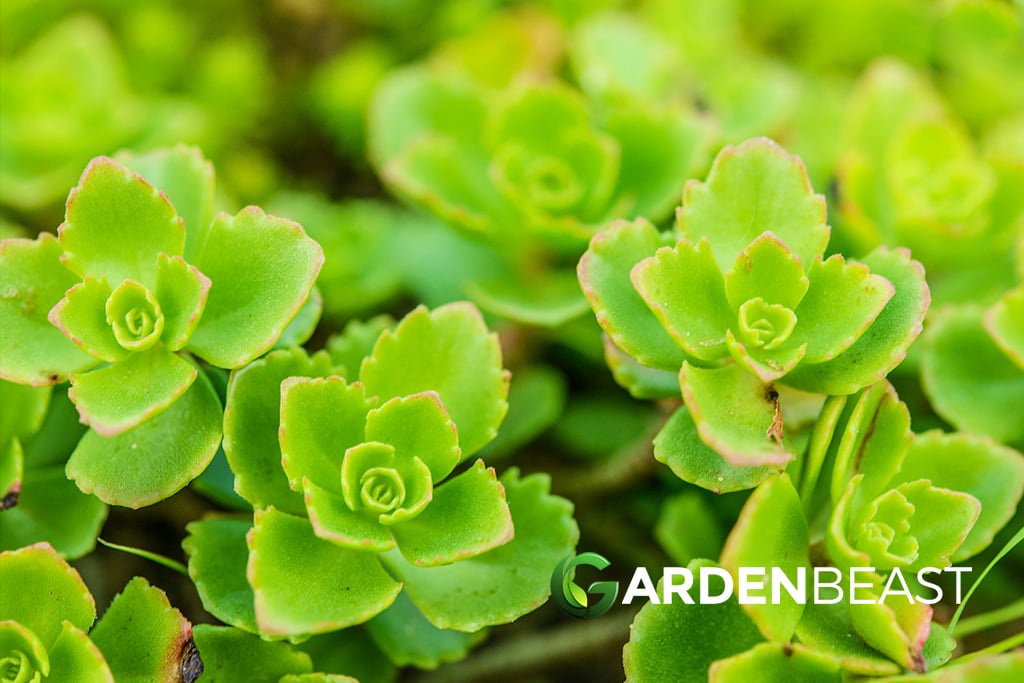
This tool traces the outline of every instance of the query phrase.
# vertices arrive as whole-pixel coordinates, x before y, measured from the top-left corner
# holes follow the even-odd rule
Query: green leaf
[[[319,324],[324,308],[324,299],[319,287],[313,286],[309,297],[296,316],[290,321],[276,341],[274,348],[290,348],[303,345],[313,336]]]
[[[915,436],[901,468],[892,483],[910,482],[921,479],[930,481],[934,486],[968,494],[982,503],[980,514],[962,544],[952,557],[953,561],[960,562],[984,550],[991,542],[995,535],[1012,517],[1024,490],[1024,457],[1019,452],[996,443],[987,438],[966,434],[943,434],[937,430]],[[942,527],[949,523],[944,514]]]
[[[358,376],[363,359],[370,355],[377,340],[384,331],[394,327],[395,322],[389,315],[379,315],[366,321],[352,320],[347,323],[342,333],[333,335],[327,340],[326,349],[339,374],[350,378]]]
[[[705,683],[708,679],[708,670],[714,661],[735,655],[763,640],[757,629],[733,598],[720,604],[685,604],[680,598],[667,605],[645,604],[637,615],[631,627],[629,641],[622,650],[627,683],[662,683],[666,681],[681,683]],[[686,567],[696,576],[701,568],[716,566],[712,561],[694,560]]]
[[[398,155],[414,141],[429,135],[443,135],[477,142],[481,138],[487,106],[478,92],[471,86],[471,82],[421,68],[398,71],[387,78],[376,91],[369,113],[369,143],[370,157],[376,165],[381,166]]]
[[[382,525],[379,520],[368,516],[359,511],[353,511],[341,496],[319,487],[307,479],[303,479],[303,487],[309,519],[317,536],[343,547],[366,552],[382,552],[396,545],[387,528]]]
[[[874,590],[861,589],[868,596],[863,598],[870,602],[862,604],[849,604],[852,625],[869,645],[886,655],[906,669],[923,672],[924,666],[923,649],[930,628],[932,609],[927,605],[920,603],[909,604],[904,595],[890,596],[885,603],[878,603],[882,590],[880,575],[869,575],[875,584]]]
[[[9,660],[14,674],[20,674],[24,680],[30,680],[29,676],[38,681],[43,676],[48,677],[50,672],[50,663],[47,648],[32,631],[16,621],[3,619],[0,623],[0,647],[5,654],[5,670]]]
[[[841,255],[834,255],[823,261],[816,259],[811,265],[807,274],[811,284],[807,295],[796,310],[798,322],[794,334],[795,338],[807,341],[808,348],[803,362],[812,364],[831,360],[851,347],[876,320],[896,292],[894,288],[884,277],[871,274],[866,266],[854,262],[847,263]]]
[[[161,253],[171,256],[181,256],[185,242],[184,226],[165,195],[157,190],[143,178],[107,157],[97,157],[85,169],[78,184],[69,195],[65,222],[59,227],[59,241],[64,250],[62,262],[77,275],[107,276],[109,282],[118,283],[127,279],[136,281],[151,289],[155,286],[157,256]]]
[[[670,467],[680,479],[716,493],[726,493],[753,488],[781,470],[777,467],[761,466],[733,465],[716,451],[706,445],[698,434],[698,429],[690,413],[685,407],[681,407],[673,414],[654,440],[654,458]]]
[[[105,277],[97,278],[89,276],[69,289],[63,298],[52,309],[48,317],[51,323],[63,332],[65,336],[87,353],[108,362],[116,362],[131,353],[121,345],[116,337],[106,314],[106,304],[112,291]]]
[[[684,566],[694,559],[719,556],[725,539],[721,525],[707,497],[699,492],[686,491],[665,500],[662,506],[654,532],[655,537],[660,545],[676,565]]]
[[[462,660],[472,647],[483,639],[483,634],[468,634],[457,631],[437,628],[428,621],[404,593],[399,595],[392,606],[366,623],[366,630],[373,640],[396,666],[415,666],[421,669],[434,669],[442,664]]]
[[[27,383],[38,386],[56,384],[65,380],[69,374],[96,366],[97,360],[77,347],[48,320],[48,313],[79,280],[59,263],[62,250],[56,238],[48,233],[41,233],[35,241],[15,238],[0,241],[0,378],[19,383]]]
[[[743,653],[712,663],[709,672],[709,683],[744,683],[754,680],[770,683],[840,683],[843,679],[839,666],[834,660],[800,644],[784,642],[780,643],[760,643]]]
[[[655,254],[659,248],[667,245],[668,241],[645,218],[630,222],[620,221],[613,223],[611,227],[595,235],[579,263],[577,271],[580,284],[592,307],[599,323],[617,347],[645,366],[676,371],[686,356],[644,302],[631,281],[630,272],[637,263]]]
[[[250,683],[277,683],[282,676],[312,672],[313,664],[308,654],[295,649],[287,642],[269,642],[251,634],[228,627],[200,624],[194,627],[195,644],[203,663],[203,672],[196,683],[235,683],[239,681]]]
[[[727,300],[732,310],[739,310],[742,305],[749,300],[760,298],[769,304],[779,305],[795,310],[808,290],[809,280],[800,261],[773,232],[769,231],[760,235],[743,250],[731,268],[725,275],[724,281]]]
[[[672,107],[660,102],[656,105],[637,102],[615,106],[604,121],[604,130],[618,142],[622,154],[614,196],[632,200],[632,215],[644,216],[660,222],[669,214],[680,196],[685,179],[691,177],[700,166],[706,163],[707,148],[711,140],[711,126],[709,121],[698,115]]]
[[[234,216],[219,214],[214,220],[202,243],[197,246],[193,264],[213,282],[202,318],[188,342],[188,348],[217,367],[233,368],[241,366],[270,349],[285,328],[304,305],[323,262],[323,253],[318,244],[308,237],[298,224],[268,215],[256,207],[248,207]]]
[[[64,465],[27,469],[22,480],[17,505],[0,513],[0,550],[8,550],[46,541],[65,558],[74,559],[93,551],[97,536],[107,516],[108,507],[97,498],[84,494],[64,475]]]
[[[850,394],[883,378],[904,359],[907,350],[921,332],[923,320],[930,302],[930,294],[921,264],[912,260],[907,250],[880,247],[864,257],[863,262],[875,276],[885,278],[895,289],[895,293],[868,329],[845,351],[832,360],[816,364],[802,363],[786,376],[785,384],[805,391],[835,395]]]
[[[994,342],[983,328],[983,310],[973,307],[943,308],[929,320],[929,329],[924,339],[924,350],[921,367],[922,385],[936,412],[957,428],[990,436],[1002,442],[1024,443],[1024,373]]]
[[[368,635],[365,629],[347,629],[322,635],[312,636],[296,646],[311,655],[316,671],[337,675],[347,674],[362,683],[394,683],[397,677],[396,669]]]
[[[112,437],[104,437],[94,430],[87,432],[69,458],[65,472],[84,492],[93,494],[108,503],[136,508],[151,504],[168,497],[183,487],[203,470],[213,458],[221,441],[222,418],[220,403],[208,379],[201,372],[199,377],[181,397],[159,415],[129,430]]]
[[[69,395],[78,409],[82,420],[104,437],[113,437],[141,424],[162,413],[183,396],[196,379],[199,370],[191,364],[160,345],[149,350],[132,353],[126,358],[108,366],[82,374],[72,374]]]
[[[1004,295],[986,314],[985,326],[995,343],[1024,370],[1024,321],[1024,285]]]
[[[255,633],[257,629],[254,607],[254,593],[246,577],[246,568],[249,552],[245,537],[253,525],[249,519],[226,519],[208,519],[189,523],[186,528],[188,535],[182,542],[182,546],[188,556],[188,573],[197,590],[204,608],[219,619],[242,630]]]
[[[800,568],[810,568],[809,532],[801,501],[788,476],[783,473],[762,483],[747,500],[725,544],[720,560],[722,567],[728,569],[740,586],[740,568],[753,567],[780,567],[787,576],[795,576]],[[776,602],[767,598],[764,605],[752,604],[740,605],[768,640],[789,642],[801,617],[804,607],[787,594]]]
[[[178,675],[183,661],[188,655],[192,645],[192,626],[178,610],[171,606],[162,590],[152,586],[142,577],[134,577],[114,599],[91,633],[91,639],[101,651],[118,683],[148,683],[158,680],[171,680]]]
[[[685,362],[680,375],[683,396],[702,440],[732,464],[738,466],[782,466],[794,457],[787,446],[782,426],[783,417],[777,394],[771,386],[762,383],[757,377],[735,364],[715,369],[702,369]]]
[[[255,513],[254,527],[247,537],[250,552],[247,575],[254,591],[256,620],[261,634],[272,636],[294,636],[331,631],[362,623],[387,608],[402,588],[383,569],[375,553],[352,551],[316,537],[308,521],[269,508]]]
[[[457,431],[436,391],[426,391],[418,394],[390,399],[381,406],[370,410],[366,417],[365,440],[385,443],[393,447],[397,456],[406,459],[417,457],[428,466],[433,483],[442,482],[460,460]]]
[[[454,303],[429,311],[422,305],[404,317],[395,329],[383,332],[375,345],[372,355],[363,361],[360,377],[369,395],[376,395],[381,401],[431,390],[437,392],[457,428],[463,461],[494,438],[498,426],[506,413],[509,373],[502,368],[501,350],[496,335],[490,333],[478,311],[468,303]]]
[[[435,627],[473,632],[487,626],[508,623],[540,606],[549,597],[551,576],[556,565],[573,551],[580,534],[571,514],[572,503],[549,493],[550,481],[546,475],[533,475],[520,479],[517,469],[510,469],[501,477],[516,533],[511,541],[483,554],[448,565],[433,567],[418,567],[404,559],[396,549],[382,556],[389,570],[404,583],[406,594]]]
[[[49,651],[50,669],[49,678],[56,681],[74,681],[82,683],[114,683],[114,677],[102,653],[85,632],[66,622],[58,638]]]
[[[796,629],[796,634],[800,642],[820,653],[834,657],[845,671],[870,676],[881,676],[894,674],[900,672],[900,667],[887,657],[868,645],[854,628],[850,619],[849,608],[845,602],[834,604],[816,603],[812,601],[805,606],[802,618]]]
[[[569,271],[558,270],[549,273],[533,274],[526,278],[497,278],[467,282],[465,289],[466,295],[484,311],[518,322],[545,327],[553,327],[564,324],[590,310],[586,299],[582,296],[575,276]]]
[[[695,245],[684,239],[673,248],[660,248],[655,255],[638,263],[631,272],[631,280],[642,298],[674,341],[690,355],[701,360],[712,361],[725,357],[728,353],[725,346],[726,331],[734,324],[735,316],[727,303],[722,273],[715,263],[710,243],[704,239]]]
[[[178,145],[173,148],[163,148],[140,154],[122,153],[117,156],[118,161],[148,180],[152,185],[165,193],[183,221],[186,231],[184,256],[190,260],[196,246],[205,234],[214,213],[215,187],[215,175],[213,165],[203,158],[201,151],[196,147]]]
[[[67,622],[81,630],[89,630],[96,616],[95,602],[86,585],[77,571],[71,567],[45,542],[11,551],[0,553],[0,619],[18,622],[36,636],[45,648],[49,649],[62,632],[62,622]]]
[[[410,520],[391,525],[391,531],[399,548],[406,559],[421,567],[429,567],[457,562],[478,555],[510,541],[514,534],[513,524],[503,487],[498,483],[494,470],[485,467],[481,460],[477,460],[471,468],[434,489],[433,499],[420,514]]]
[[[767,138],[756,138],[737,146],[727,146],[716,157],[706,182],[689,181],[685,188],[682,208],[677,215],[681,235],[695,243],[705,237],[709,242],[720,271],[725,272],[737,259],[744,248],[765,231],[772,231],[804,265],[823,253],[829,238],[824,197],[814,194],[803,163]]]
[[[341,496],[341,467],[345,451],[364,442],[366,417],[374,402],[366,398],[364,387],[360,383],[348,384],[340,377],[332,376],[327,378],[292,377],[281,383],[280,441],[283,457],[281,463],[293,490],[300,491],[302,479],[307,476],[315,485]]]
[[[282,454],[278,436],[282,411],[281,382],[290,377],[327,377],[331,372],[331,362],[326,354],[318,353],[310,356],[301,348],[275,351],[232,372],[228,385],[224,421],[224,451],[235,477],[235,486],[238,493],[257,508],[273,505],[280,510],[294,514],[303,514],[304,507],[300,493],[290,488],[288,478],[282,468]]]
[[[903,494],[913,510],[908,533],[916,539],[919,545],[917,557],[907,568],[915,571],[928,567],[944,568],[951,565],[953,555],[959,549],[979,517],[982,507],[980,502],[971,495],[955,490],[943,489],[925,480],[917,480],[901,484],[894,489]]]
[[[640,364],[635,359],[618,348],[607,335],[602,335],[606,363],[611,371],[616,382],[628,391],[633,398],[643,400],[649,399],[676,398],[681,395],[678,372],[648,367]]]
[[[40,430],[47,415],[53,391],[50,387],[33,387],[0,380],[0,402],[5,408],[0,414],[0,448],[14,439],[26,440]]]
[[[211,284],[209,279],[202,273],[179,257],[170,257],[162,253],[158,258],[156,282],[156,297],[164,317],[163,341],[171,351],[177,351],[184,346],[198,325],[204,310]]]

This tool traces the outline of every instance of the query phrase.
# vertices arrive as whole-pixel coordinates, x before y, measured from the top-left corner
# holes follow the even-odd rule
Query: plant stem
[[[978,578],[972,585],[956,610],[948,626],[948,631],[952,634],[957,633],[957,628],[958,622],[967,603],[975,591],[983,581],[991,569],[1006,555],[1024,539],[1024,527],[1021,527],[1018,531],[1003,547],[986,567]]]
[[[1001,654],[1024,644],[1024,632],[1022,632],[982,649],[970,653],[950,662],[950,664],[962,664],[980,657]]]
[[[152,561],[175,571],[184,576],[188,577],[188,572],[186,566],[181,563],[162,555],[141,549],[110,542],[98,537],[97,541],[104,546]]]
[[[461,683],[481,683],[488,681],[526,680],[530,675],[557,664],[563,664],[606,656],[610,650],[620,648],[628,640],[629,628],[636,614],[636,610],[623,609],[615,611],[591,621],[574,621],[568,624],[513,638],[479,650],[470,658],[415,678],[415,683],[443,683],[457,681]]]
[[[959,639],[975,633],[995,627],[1017,619],[1024,618],[1024,597],[1006,606],[986,613],[976,615],[959,621],[956,625],[956,631],[952,634],[955,638]]]

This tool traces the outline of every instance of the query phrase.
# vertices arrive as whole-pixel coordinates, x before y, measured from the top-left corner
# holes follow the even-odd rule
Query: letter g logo
[[[586,592],[573,581],[573,569],[582,565],[602,570],[610,565],[609,561],[597,553],[587,552],[575,557],[570,556],[561,561],[552,574],[551,583],[552,598],[565,613],[578,618],[590,618],[602,615],[610,609],[618,596],[619,584],[614,581],[603,581],[591,583]],[[592,595],[601,596],[597,603],[592,603]]]

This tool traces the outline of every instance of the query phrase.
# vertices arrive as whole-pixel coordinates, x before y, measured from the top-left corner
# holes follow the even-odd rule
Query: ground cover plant
[[[8,1],[0,7],[0,680],[272,683],[432,681],[1005,681],[1024,677],[1024,16],[1021,4],[1000,0],[633,2],[396,0],[239,2]]]

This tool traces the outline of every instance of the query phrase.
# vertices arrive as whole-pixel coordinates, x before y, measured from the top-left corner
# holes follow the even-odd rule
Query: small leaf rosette
[[[137,576],[117,595],[97,623],[95,601],[78,572],[68,564],[45,542],[0,553],[0,676],[2,680],[23,683],[53,682],[112,683],[116,681],[195,681],[203,670],[192,643],[192,625],[169,604],[163,592]]]
[[[460,302],[432,310],[420,306],[392,328],[389,320],[353,325],[329,344],[331,352],[308,357],[300,350],[280,350],[234,373],[229,383],[225,450],[236,477],[236,488],[256,509],[253,522],[210,520],[190,524],[186,543],[190,572],[207,609],[226,622],[267,637],[301,637],[370,621],[369,634],[396,664],[437,661],[465,653],[475,640],[465,634],[515,619],[545,602],[554,565],[573,549],[578,535],[568,502],[548,493],[549,483],[544,476],[521,477],[513,470],[499,477],[480,460],[467,460],[494,438],[507,409],[508,377],[497,340],[473,306]],[[414,626],[438,651],[409,652],[400,633]],[[343,378],[340,366],[358,370],[358,382]]]
[[[662,235],[648,221],[619,222],[594,238],[578,266],[579,281],[611,343],[608,359],[616,375],[636,395],[678,395],[678,386],[703,440],[734,465],[780,465],[793,458],[793,449],[786,442],[776,384],[814,393],[849,394],[881,378],[900,362],[918,333],[930,299],[922,268],[903,250],[878,249],[859,263],[824,254],[829,237],[824,198],[814,194],[802,163],[763,137],[724,149],[716,159],[706,182],[689,182],[678,215],[677,235]],[[669,379],[668,373],[679,373],[678,383]]]
[[[158,501],[184,486],[210,462],[221,437],[220,401],[192,355],[223,369],[237,367],[268,351],[306,301],[323,259],[321,250],[298,225],[250,206],[234,216],[222,213],[213,218],[213,170],[194,150],[180,148],[127,159],[129,164],[165,185],[167,195],[120,162],[102,156],[92,161],[69,196],[65,220],[55,237],[44,232],[37,240],[9,239],[0,244],[0,285],[5,293],[0,303],[0,378],[39,386],[70,379],[70,394],[84,422],[91,427],[68,462],[68,474],[83,489],[111,503],[136,507]]]
[[[402,197],[429,210],[457,228],[500,245],[521,245],[525,237],[552,246],[576,247],[591,236],[599,224],[618,217],[667,214],[683,180],[703,160],[706,126],[696,115],[657,110],[637,103],[617,102],[599,122],[579,94],[563,85],[525,83],[500,98],[456,72],[418,68],[395,74],[383,82],[372,105],[370,119],[370,152],[385,181]]]

